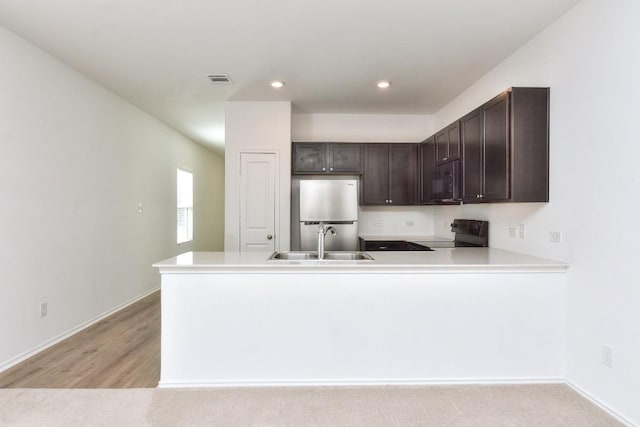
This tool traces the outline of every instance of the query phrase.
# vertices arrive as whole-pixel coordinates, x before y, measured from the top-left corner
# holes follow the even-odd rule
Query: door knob
[[[273,235],[272,234],[268,234],[267,237],[268,240],[272,240],[273,239]]]

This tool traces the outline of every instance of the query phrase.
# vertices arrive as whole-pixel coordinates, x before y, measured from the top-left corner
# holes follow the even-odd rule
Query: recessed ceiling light
[[[273,81],[269,84],[274,88],[282,88],[284,86],[284,82],[282,81]]]
[[[377,81],[377,87],[381,89],[385,89],[391,86],[391,82],[387,80]]]

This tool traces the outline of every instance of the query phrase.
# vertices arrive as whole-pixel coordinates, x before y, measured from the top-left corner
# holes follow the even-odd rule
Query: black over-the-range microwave
[[[433,174],[432,185],[432,199],[440,201],[459,201],[461,198],[460,189],[461,169],[459,160],[455,160],[436,166]]]

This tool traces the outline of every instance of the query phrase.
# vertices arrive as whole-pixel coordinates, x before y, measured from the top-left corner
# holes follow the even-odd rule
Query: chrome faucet
[[[337,235],[337,230],[333,226],[329,226],[325,228],[324,224],[321,220],[318,227],[318,245],[317,249],[318,257],[320,260],[324,259],[325,251],[325,237],[327,232],[331,232],[332,235]]]

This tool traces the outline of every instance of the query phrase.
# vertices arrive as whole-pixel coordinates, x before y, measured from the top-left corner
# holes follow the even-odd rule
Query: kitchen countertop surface
[[[562,273],[569,267],[566,263],[490,248],[443,248],[428,252],[384,251],[368,252],[375,260],[368,261],[307,260],[303,261],[283,260],[266,260],[272,252],[188,252],[154,264],[162,273],[218,272],[233,273],[335,273],[455,273],[536,272],[540,273],[553,272]]]

